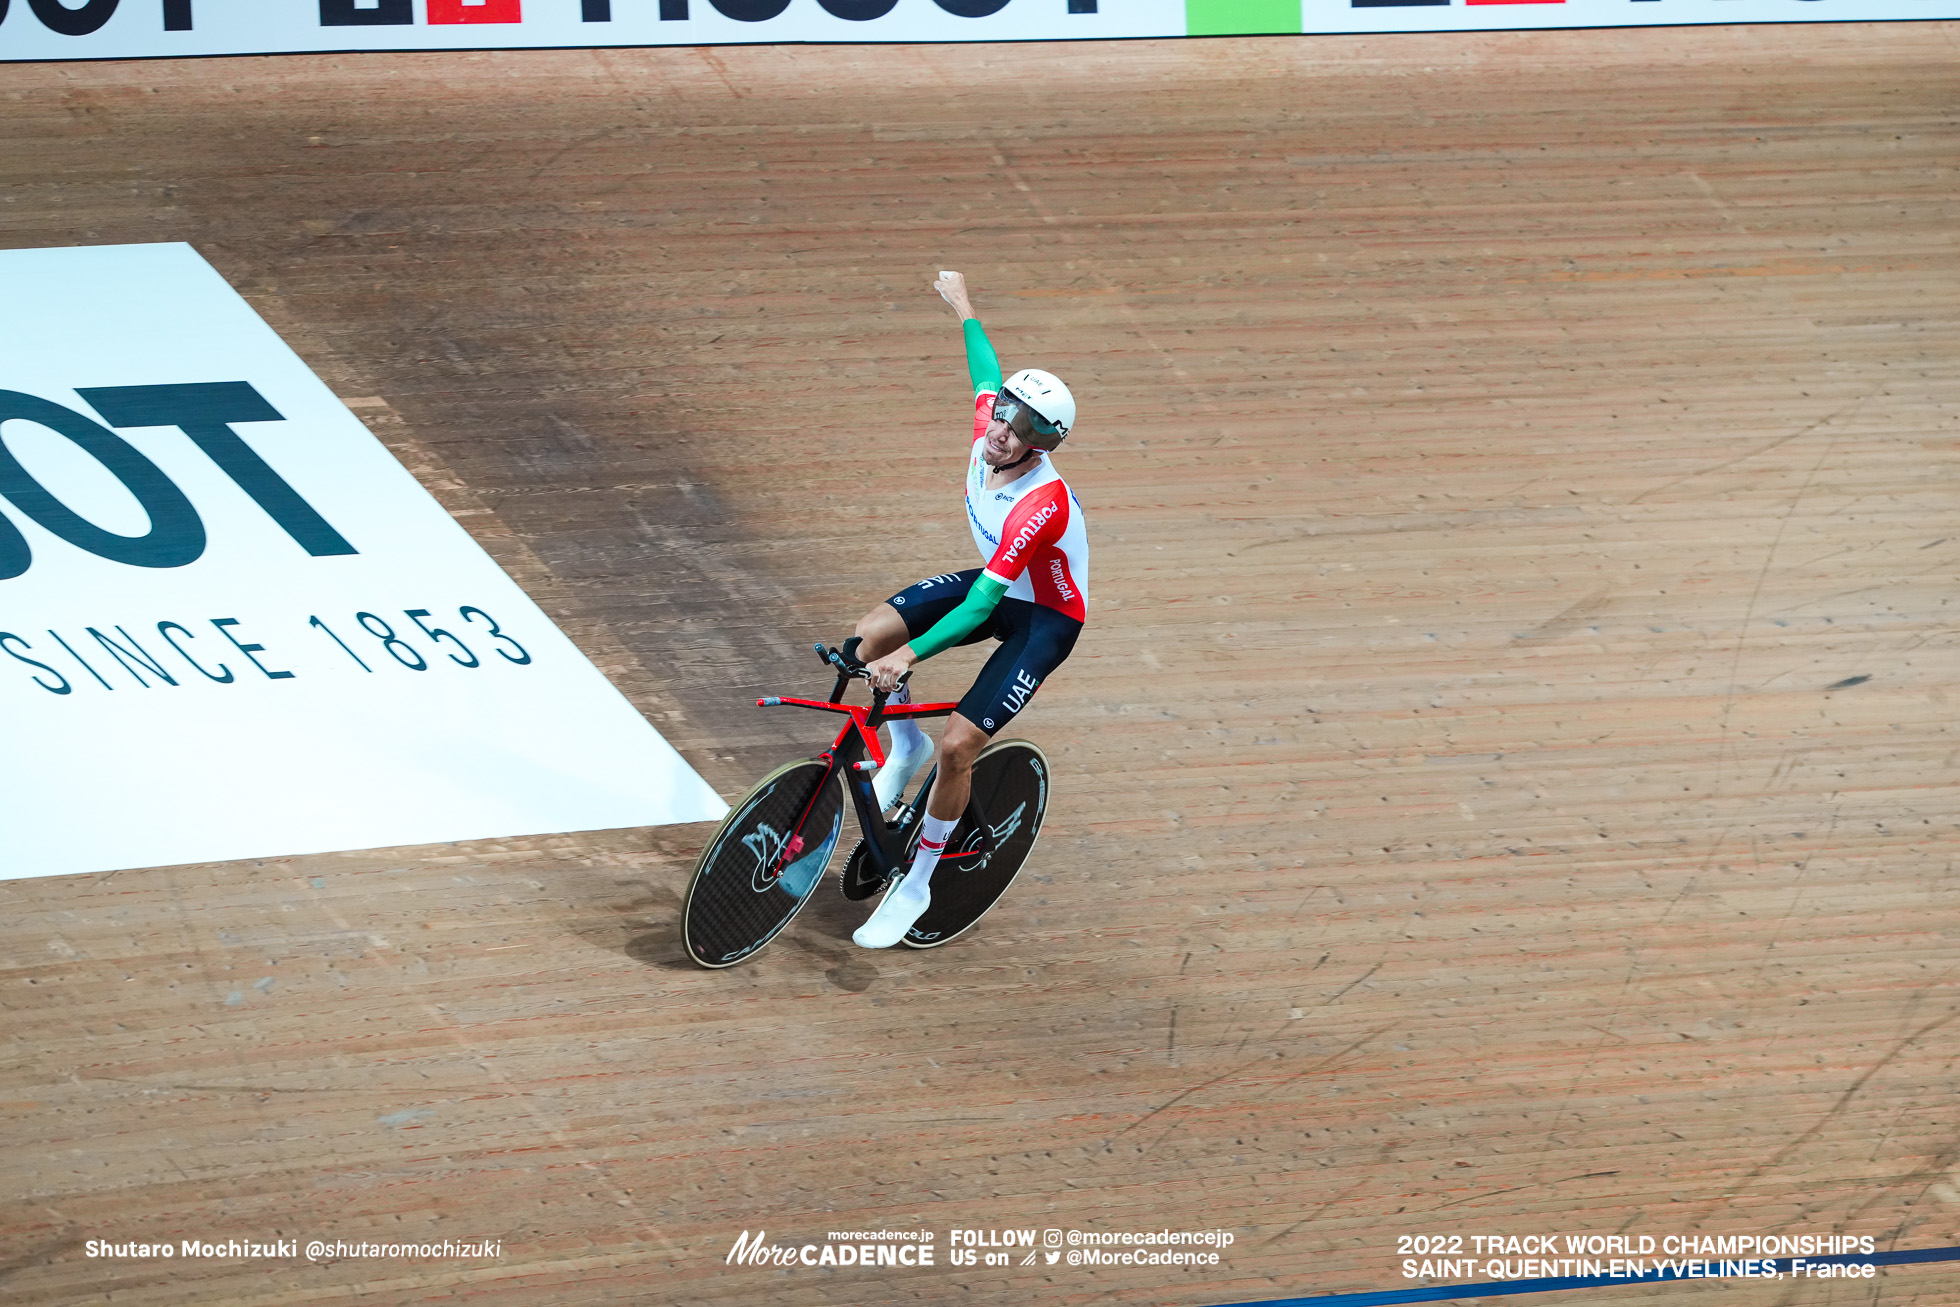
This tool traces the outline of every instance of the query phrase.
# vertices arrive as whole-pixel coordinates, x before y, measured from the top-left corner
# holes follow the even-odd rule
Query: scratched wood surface
[[[1888,1249],[1960,1244],[1960,1134],[1951,1099],[1960,1036],[1955,567],[1960,561],[1959,25],[1907,24],[971,48],[669,50],[8,66],[0,75],[0,244],[193,241],[724,793],[821,739],[819,723],[753,709],[755,695],[819,687],[807,649],[902,583],[970,560],[956,496],[967,410],[956,332],[926,285],[938,267],[964,268],[1005,360],[1058,370],[1082,398],[1063,462],[1091,521],[1093,624],[1020,724],[1057,762],[1057,798],[1035,865],[971,941],[930,954],[854,950],[859,908],[827,892],[753,965],[705,974],[682,959],[675,914],[702,827],[609,832],[0,883],[0,1285],[19,1303],[1200,1303],[1403,1287],[1399,1236],[1855,1232]],[[1231,1230],[1218,1268],[948,1267],[951,1229]],[[501,1239],[501,1256],[443,1261],[140,1261],[86,1257],[86,1239]],[[1857,1282],[1595,1289],[1573,1302],[1960,1303],[1960,1273],[1928,1265]],[[726,1268],[737,1234],[820,1244],[829,1230],[934,1229],[940,1265],[907,1273]],[[931,694],[962,689],[970,651],[921,674]]]

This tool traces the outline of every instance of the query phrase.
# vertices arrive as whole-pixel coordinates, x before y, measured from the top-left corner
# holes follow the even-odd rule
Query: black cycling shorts
[[[992,638],[1000,643],[959,705],[957,712],[992,737],[1021,711],[1041,683],[1068,657],[1084,625],[1070,616],[1029,601],[1003,596],[989,618],[959,643],[964,646]],[[974,569],[927,578],[887,600],[903,619],[910,638],[922,635],[963,602],[983,569]]]

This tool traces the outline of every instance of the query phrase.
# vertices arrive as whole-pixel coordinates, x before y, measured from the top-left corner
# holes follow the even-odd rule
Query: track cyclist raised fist
[[[947,840],[967,806],[974,760],[1069,655],[1087,618],[1088,546],[1082,509],[1050,458],[1076,422],[1075,400],[1058,377],[1037,369],[1022,369],[1004,380],[998,358],[972,306],[963,274],[942,270],[932,286],[960,318],[975,399],[965,484],[965,515],[984,566],[927,578],[880,603],[856,624],[860,652],[876,688],[894,692],[892,703],[909,702],[909,686],[899,680],[913,665],[951,647],[991,640],[998,644],[944,728],[916,856],[853,938],[861,947],[884,948],[897,944],[931,904],[930,882]],[[889,808],[935,751],[914,721],[892,719],[892,748],[873,785],[878,803]]]

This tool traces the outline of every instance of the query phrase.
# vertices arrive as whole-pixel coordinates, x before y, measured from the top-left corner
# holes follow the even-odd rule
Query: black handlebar
[[[861,679],[871,679],[866,664],[856,657],[856,650],[861,643],[861,637],[854,636],[847,639],[840,648],[832,649],[819,642],[814,646],[817,654],[822,661],[838,670],[842,677]],[[912,673],[909,669],[898,678],[900,686],[908,682]]]

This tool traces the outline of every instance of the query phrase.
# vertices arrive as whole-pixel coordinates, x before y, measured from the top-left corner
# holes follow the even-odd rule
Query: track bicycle
[[[878,810],[871,778],[885,760],[877,729],[886,719],[948,717],[957,702],[890,705],[887,693],[873,689],[869,707],[842,703],[853,679],[869,679],[854,636],[836,650],[817,644],[816,653],[837,675],[828,701],[774,696],[758,699],[758,707],[792,706],[843,714],[847,718],[830,748],[816,757],[788,763],[767,775],[732,809],[702,853],[687,891],[682,929],[689,958],[705,968],[724,968],[750,958],[788,925],[819,885],[841,833],[847,794],[863,834],[838,876],[838,887],[849,900],[867,900],[905,872],[916,849],[935,769],[921,782],[910,803],[900,802],[889,819]],[[940,947],[969,930],[999,899],[1020,872],[1039,833],[1049,791],[1047,759],[1031,741],[994,741],[975,758],[969,802],[933,874],[929,907],[901,941],[914,949]]]

